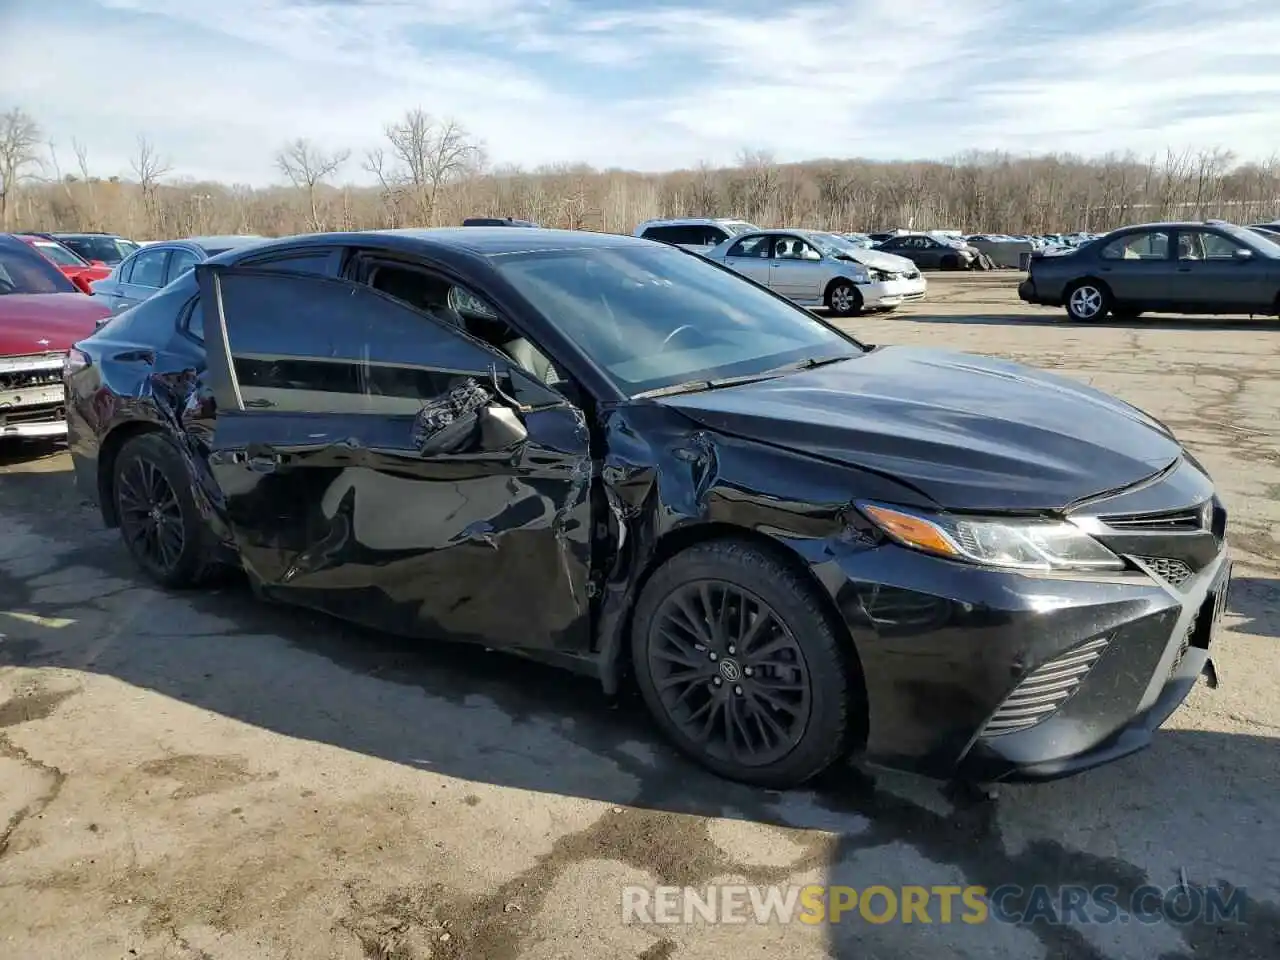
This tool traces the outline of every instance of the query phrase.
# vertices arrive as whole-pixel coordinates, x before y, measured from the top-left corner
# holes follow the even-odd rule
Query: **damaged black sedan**
[[[1141,749],[1204,672],[1229,582],[1225,511],[1207,474],[1159,421],[1084,385],[1007,362],[927,349],[864,345],[768,290],[679,248],[632,238],[575,232],[478,228],[315,235],[270,241],[215,257],[78,344],[66,363],[69,435],[78,481],[148,575],[167,587],[195,586],[221,564],[242,566],[258,593],[389,631],[508,649],[595,675],[610,693],[631,677],[657,721],[678,747],[721,775],[774,787],[799,784],[848,754],[934,776],[985,781],[1060,777]]]

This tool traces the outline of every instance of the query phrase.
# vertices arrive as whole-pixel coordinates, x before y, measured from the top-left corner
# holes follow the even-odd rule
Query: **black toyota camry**
[[[257,593],[396,633],[504,648],[597,676],[608,693],[632,679],[661,727],[680,748],[723,776],[774,786],[799,784],[851,752],[873,763],[973,781],[1056,778],[1139,750],[1211,666],[1208,657],[1229,582],[1225,512],[1205,471],[1160,422],[1088,386],[1000,360],[906,346],[866,346],[759,285],[679,248],[640,239],[579,232],[479,227],[298,236],[240,248],[200,265],[77,345],[66,361],[67,414],[77,479],[146,573],[168,588],[193,587],[222,565],[242,566]]]

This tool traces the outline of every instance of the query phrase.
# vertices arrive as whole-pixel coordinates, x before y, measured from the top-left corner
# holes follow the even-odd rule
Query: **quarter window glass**
[[[182,249],[174,251],[171,257],[168,272],[170,282],[196,265],[201,260],[193,252]]]
[[[1099,254],[1102,259],[1147,260],[1162,260],[1168,258],[1169,238],[1168,233],[1161,231],[1150,231],[1120,237],[1106,245]]]
[[[288,256],[278,257],[241,264],[244,267],[274,272],[280,272],[316,276],[331,276],[333,272],[331,268],[333,257],[331,250],[315,250]]]
[[[136,285],[159,288],[164,285],[165,263],[168,253],[167,249],[158,251],[147,251],[139,254],[133,262],[129,282]]]

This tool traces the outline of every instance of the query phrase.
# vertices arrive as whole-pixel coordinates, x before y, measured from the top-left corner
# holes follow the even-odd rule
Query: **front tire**
[[[660,727],[679,749],[713,772],[730,779],[773,788],[796,787],[823,771],[848,752],[854,704],[862,697],[849,656],[823,610],[817,589],[786,565],[753,545],[720,539],[696,545],[672,557],[651,576],[640,597],[633,617],[631,653],[639,690]]]
[[[1092,322],[1104,319],[1112,308],[1112,297],[1107,287],[1098,281],[1086,280],[1072,285],[1066,293],[1066,311],[1070,319],[1077,322]]]
[[[147,575],[164,588],[192,587],[204,582],[216,566],[208,546],[209,535],[192,495],[192,481],[183,460],[171,442],[160,433],[145,433],[127,441],[116,457],[112,479],[112,489],[121,535],[129,552]]]
[[[861,294],[853,283],[846,281],[837,281],[831,285],[826,294],[826,302],[829,310],[834,316],[846,317],[858,314],[863,310],[863,299]]]

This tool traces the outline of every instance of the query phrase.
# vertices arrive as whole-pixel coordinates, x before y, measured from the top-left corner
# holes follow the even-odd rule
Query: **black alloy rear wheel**
[[[146,433],[128,440],[115,459],[112,488],[121,534],[127,548],[144,572],[162,586],[173,588],[194,586],[204,581],[215,565],[208,545],[209,535],[192,496],[192,480],[182,458],[169,440],[159,433]]]
[[[820,596],[811,584],[766,551],[735,541],[714,541],[694,546],[669,560],[651,576],[637,605],[632,628],[632,659],[639,689],[660,726],[682,751],[722,777],[783,789],[805,783],[848,752],[854,702],[861,696],[848,655],[823,611]]]

